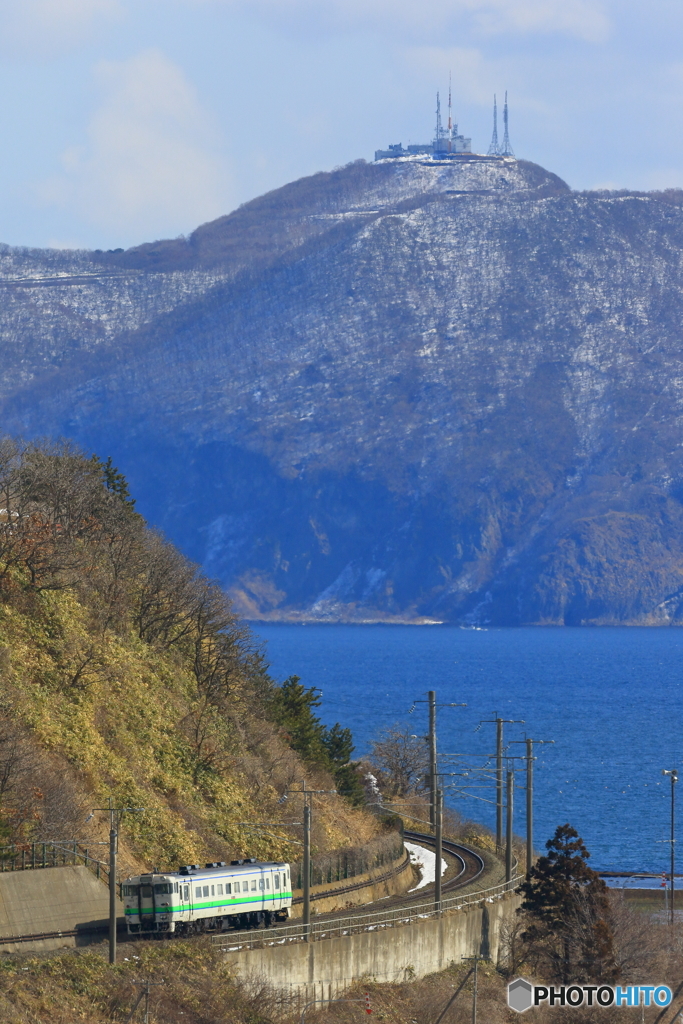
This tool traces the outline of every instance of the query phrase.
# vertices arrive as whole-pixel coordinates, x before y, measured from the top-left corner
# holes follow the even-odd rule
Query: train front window
[[[136,897],[138,890],[138,886],[134,885],[123,885],[123,897]]]
[[[161,895],[172,894],[173,890],[173,886],[172,883],[158,883],[154,885],[154,891],[156,895]]]
[[[142,885],[140,888],[142,898],[148,899],[152,898],[153,894],[153,887],[150,885]]]

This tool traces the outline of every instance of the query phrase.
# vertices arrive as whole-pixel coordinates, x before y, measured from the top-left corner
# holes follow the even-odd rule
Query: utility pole
[[[503,845],[503,745],[503,724],[525,724],[525,720],[506,720],[497,716],[492,720],[482,720],[479,724],[496,723],[496,851],[500,855]]]
[[[512,852],[513,830],[513,805],[514,783],[514,770],[508,768],[506,782],[507,807],[506,836],[505,864],[506,876],[506,882],[510,881],[512,877]]]
[[[436,826],[436,794],[438,783],[437,750],[436,719],[437,704],[435,691],[428,691],[427,701],[415,700],[408,713],[412,713],[418,703],[427,703],[429,707],[429,732],[427,737],[429,746],[429,775],[430,823],[434,831]],[[442,707],[466,707],[467,703],[445,703],[437,706]]]
[[[478,985],[478,963],[481,961],[487,961],[491,958],[475,955],[472,957],[462,957],[463,960],[473,962],[473,990],[472,1013],[472,1024],[477,1024],[477,1007]]]
[[[442,862],[442,836],[443,814],[443,791],[439,787],[436,794],[436,819],[435,832],[436,840],[435,845],[436,849],[435,872],[435,911],[440,915],[442,900],[442,874],[441,870]]]
[[[118,835],[121,818],[125,812],[136,813],[144,812],[146,808],[114,807],[110,796],[108,808],[94,808],[93,811],[104,811],[109,813],[110,820],[109,843],[109,964],[116,964],[117,944],[116,887],[117,858],[118,846]]]
[[[307,802],[304,804],[303,825],[303,836],[304,840],[303,859],[303,914],[304,940],[308,943],[310,936],[310,856],[311,832],[311,809]]]
[[[430,820],[433,830],[436,825],[436,804],[437,782],[437,748],[436,725],[436,691],[428,691],[429,709],[429,778],[430,800]]]
[[[533,743],[543,744],[547,743],[554,744],[555,740],[534,740],[528,737],[523,741],[511,741],[515,743],[524,742],[526,746],[526,868],[526,877],[529,877],[533,864],[533,761],[536,759],[533,754]]]
[[[110,817],[109,850],[109,964],[116,964],[117,942],[116,894],[117,858],[117,849],[118,835],[113,812]]]
[[[674,895],[675,887],[675,788],[678,778],[677,769],[671,770],[663,770],[661,774],[671,776],[670,837],[670,849],[671,853],[670,864],[670,886],[669,917],[669,922],[673,927],[675,920]]]
[[[133,985],[138,985],[143,986],[141,992],[124,1024],[130,1024],[141,1001],[145,997],[145,1003],[144,1024],[149,1024],[149,1007],[150,987],[164,985],[166,982],[153,982],[148,979],[144,981],[134,981]]]
[[[293,790],[287,790],[279,802],[283,802],[287,794],[292,793],[303,795],[304,802],[303,815],[303,877],[302,881],[303,895],[303,910],[302,919],[304,935],[304,941],[308,942],[310,938],[310,918],[311,914],[310,901],[311,855],[311,808],[308,797],[315,794],[323,794],[336,795],[337,791],[311,790],[306,788],[306,782],[304,778],[301,785],[301,789]]]

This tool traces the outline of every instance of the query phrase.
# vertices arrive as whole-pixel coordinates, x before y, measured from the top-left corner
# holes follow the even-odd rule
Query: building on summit
[[[436,121],[435,135],[432,142],[427,144],[409,144],[405,149],[401,143],[389,145],[388,149],[375,151],[375,160],[394,159],[404,157],[427,156],[434,160],[445,160],[462,158],[485,159],[489,157],[514,157],[509,137],[507,92],[506,91],[503,116],[504,128],[504,136],[502,145],[498,142],[497,121],[497,103],[494,95],[493,124],[493,134],[491,143],[486,157],[472,153],[471,140],[458,133],[458,125],[453,121],[451,88],[449,83],[448,108],[448,123],[445,129],[442,124],[440,97],[437,92]]]

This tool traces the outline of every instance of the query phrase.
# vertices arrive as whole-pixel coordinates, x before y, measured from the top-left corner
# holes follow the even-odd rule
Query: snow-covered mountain
[[[683,193],[576,193],[541,167],[512,159],[461,159],[440,163],[416,158],[350,166],[289,184],[182,238],[115,253],[0,250],[0,382],[6,431],[28,434],[64,434],[113,461],[127,474],[141,511],[231,589],[240,611],[255,618],[393,619],[507,623],[671,622],[683,617]]]

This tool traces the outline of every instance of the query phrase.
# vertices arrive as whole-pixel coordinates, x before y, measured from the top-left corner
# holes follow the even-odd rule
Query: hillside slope
[[[123,819],[123,870],[245,857],[301,859],[297,828],[253,829],[254,823],[301,820],[301,799],[292,792],[285,804],[281,796],[309,779],[309,788],[331,790],[347,777],[350,737],[338,729],[333,737],[340,767],[325,755],[325,734],[306,713],[306,693],[291,680],[277,688],[269,677],[257,641],[232,612],[222,592],[144,524],[132,508],[119,475],[64,445],[21,446],[0,438],[0,843],[79,839],[97,857],[98,844],[108,841],[108,798],[118,806],[144,809]],[[365,843],[380,831],[376,819],[337,795],[316,796],[312,845],[315,853]],[[309,729],[308,747],[297,735],[297,727]]]
[[[683,194],[572,193],[557,177],[534,165],[512,159],[433,164],[418,160],[362,164],[291,184],[182,239],[118,253],[66,254],[5,250],[2,288],[10,295],[0,327],[4,366],[4,423],[14,431],[71,435],[90,448],[110,452],[130,477],[144,513],[229,588],[241,612],[254,618],[436,620],[497,623],[668,623],[683,616],[683,471],[680,445]]]

